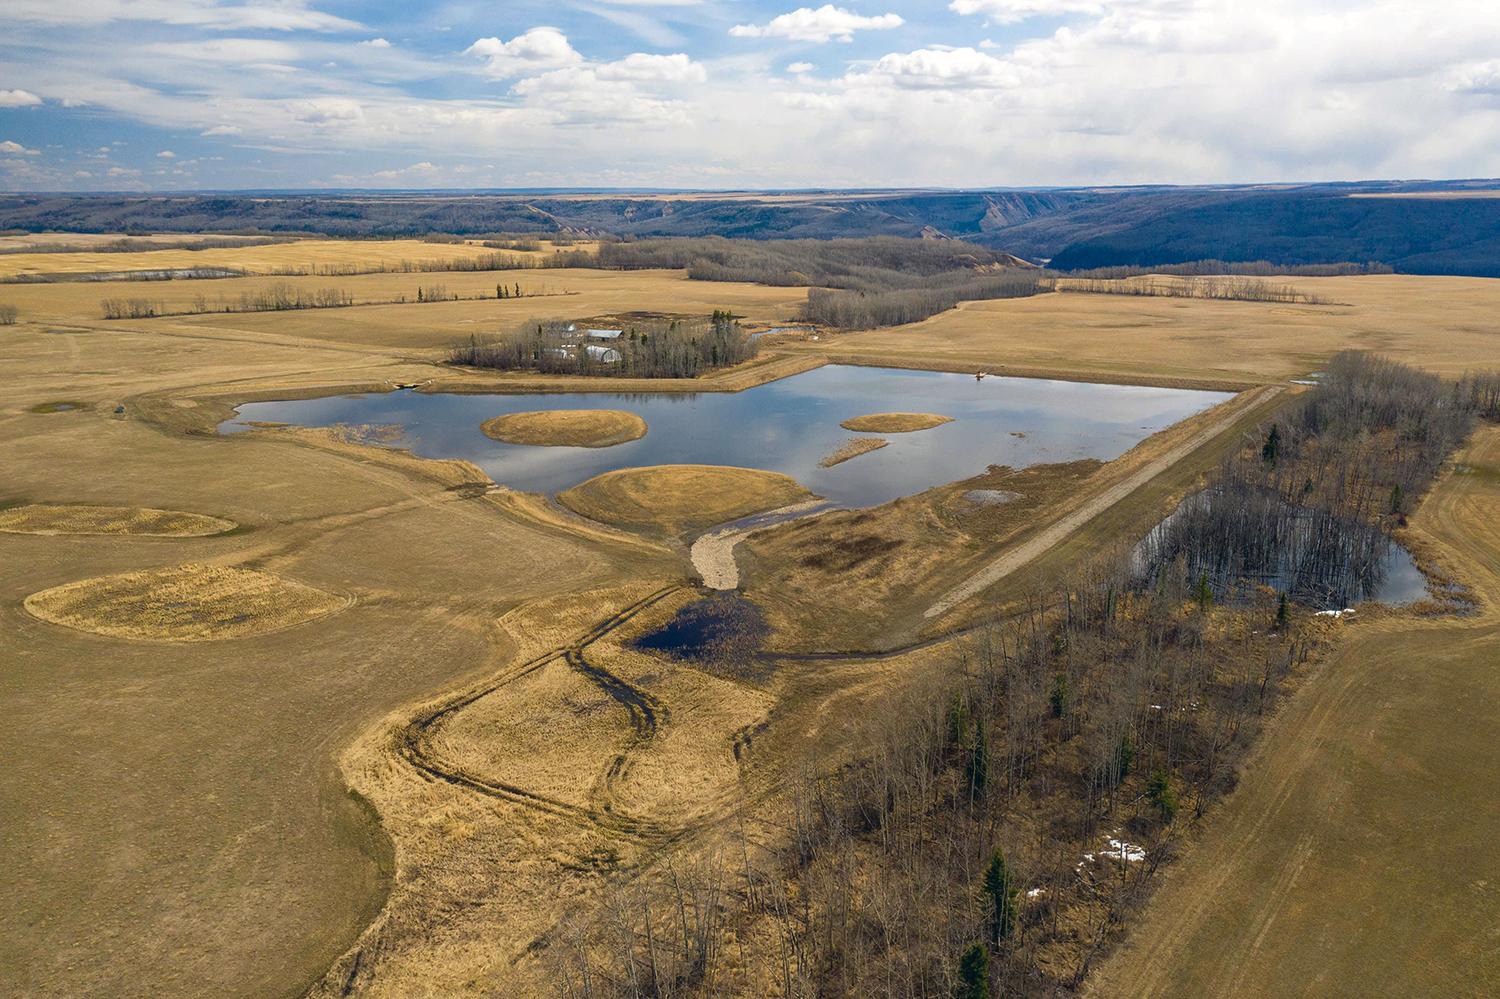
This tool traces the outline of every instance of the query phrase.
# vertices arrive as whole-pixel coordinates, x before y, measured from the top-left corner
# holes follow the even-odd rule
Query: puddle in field
[[[641,650],[660,653],[699,664],[743,674],[751,670],[755,655],[771,632],[759,606],[733,593],[721,591],[682,607],[666,624],[636,639],[632,644]]]
[[[1110,461],[1149,435],[1231,397],[1227,393],[1053,381],[830,365],[738,393],[618,393],[602,379],[599,392],[536,394],[428,394],[413,391],[247,404],[219,429],[226,433],[244,431],[256,422],[321,427],[339,425],[399,427],[384,443],[406,448],[423,457],[470,459],[500,484],[524,491],[554,494],[609,470],[667,464],[705,464],[755,468],[787,474],[839,507],[868,507],[981,473],[990,465],[1026,466],[1091,458]],[[478,429],[484,421],[509,412],[580,408],[620,409],[639,414],[650,426],[645,438],[607,449],[541,448],[503,444],[487,437]],[[839,422],[856,416],[885,411],[933,412],[953,417],[955,421],[924,432],[889,435],[890,446],[828,469],[819,462],[850,437]]]

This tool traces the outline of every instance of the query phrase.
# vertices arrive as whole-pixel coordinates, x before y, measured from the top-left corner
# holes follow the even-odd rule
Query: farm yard
[[[1495,428],[1475,401],[1472,432],[1412,473],[1404,422],[1357,427],[1378,525],[1409,548],[1432,582],[1433,599],[1330,618],[1310,601],[1279,610],[1273,586],[1237,603],[1202,574],[1158,566],[1149,586],[1127,577],[1122,552],[1230,467],[1295,469],[1299,503],[1356,503],[1319,478],[1347,427],[1305,416],[1328,376],[1356,395],[1378,379],[1343,353],[1361,350],[1450,380],[1497,366],[1499,286],[1490,279],[1393,275],[1279,278],[1302,302],[1007,288],[909,323],[854,330],[807,317],[820,292],[940,306],[947,278],[923,275],[890,292],[858,291],[832,266],[793,285],[680,266],[470,268],[494,255],[593,254],[594,242],[509,250],[471,242],[229,238],[51,235],[0,242],[0,277],[52,276],[0,286],[18,321],[0,329],[9,378],[0,398],[0,690],[23,724],[4,731],[7,881],[0,978],[36,996],[551,994],[628,980],[628,968],[733,994],[868,994],[884,973],[927,992],[950,991],[954,963],[935,940],[983,933],[976,894],[998,828],[1016,891],[1014,941],[995,967],[1009,985],[1110,995],[1285,994],[1333,982],[1477,995],[1500,974],[1487,932],[1500,914],[1487,852],[1500,818],[1471,806],[1493,781],[1493,659],[1500,501]],[[465,344],[523,335],[548,322],[581,344],[590,329],[698,348],[706,329],[747,348],[662,377],[463,364]],[[717,530],[742,531],[727,553],[737,586],[707,594],[689,552]],[[1403,419],[1429,419],[1438,382],[1400,368]],[[243,276],[81,282],[79,275],[214,268]],[[256,310],[244,303],[333,289],[335,305]],[[917,846],[940,831],[953,853],[930,866]],[[150,309],[106,319],[108,300],[150,302]],[[1377,900],[1401,918],[1354,925]],[[1167,648],[1160,676],[1131,650]],[[1335,898],[1340,922],[1306,905]],[[1289,450],[1266,457],[1272,424]],[[751,347],[749,329],[787,329]],[[889,894],[849,887],[878,876]]]

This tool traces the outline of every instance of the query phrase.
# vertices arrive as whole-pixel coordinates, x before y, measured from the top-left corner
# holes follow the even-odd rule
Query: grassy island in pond
[[[489,438],[515,445],[601,448],[614,446],[643,438],[648,430],[646,422],[636,414],[615,410],[554,410],[507,414],[487,421],[480,427]]]
[[[879,433],[906,433],[930,429],[954,421],[951,417],[928,413],[909,413],[894,412],[866,415],[845,420],[840,425],[845,429],[856,432]]]
[[[758,470],[706,465],[667,465],[605,472],[559,495],[559,500],[575,512],[601,522],[662,535],[680,535],[808,499],[812,495],[788,475]]]

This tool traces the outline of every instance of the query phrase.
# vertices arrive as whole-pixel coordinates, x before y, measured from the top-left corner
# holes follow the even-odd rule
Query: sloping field
[[[1492,365],[1500,354],[1500,327],[1494,320],[1500,282],[1476,278],[1363,276],[1354,278],[1271,278],[1338,305],[1295,305],[1114,296],[1073,293],[971,303],[913,325],[838,337],[815,346],[838,360],[1100,380],[1249,384],[1300,377],[1320,367],[1332,354],[1345,349],[1367,349],[1447,375]]]
[[[263,334],[307,340],[348,342],[383,348],[444,348],[471,335],[490,335],[530,319],[574,318],[642,311],[707,315],[717,309],[729,309],[754,321],[777,323],[796,315],[807,298],[805,289],[769,287],[745,283],[689,281],[684,271],[667,270],[623,272],[582,269],[372,274],[343,277],[268,277],[170,281],[0,285],[0,303],[15,304],[24,320],[86,324],[106,329],[168,328],[210,334]],[[244,294],[254,294],[283,283],[307,293],[334,288],[349,293],[356,303],[389,302],[405,297],[407,304],[273,312],[171,316],[156,319],[104,321],[102,302],[111,299],[143,299],[159,304],[161,312],[187,312],[201,296],[213,308],[222,300],[237,304]],[[438,287],[464,298],[487,297],[485,301],[417,303],[418,289]],[[510,290],[519,284],[525,297],[496,300],[497,283]]]
[[[1210,818],[1184,863],[1172,871],[1125,947],[1101,968],[1089,993],[1098,997],[1238,996],[1493,996],[1500,988],[1500,815],[1494,792],[1500,783],[1500,467],[1500,427],[1483,429],[1459,462],[1470,470],[1442,479],[1414,518],[1413,532],[1478,598],[1481,613],[1471,618],[1414,620],[1402,615],[1350,624],[1345,645],[1294,697],[1268,731],[1234,795]]]
[[[496,254],[524,257],[538,254],[494,250],[468,243],[447,244],[410,240],[370,241],[299,240],[291,242],[241,247],[210,247],[202,249],[146,250],[132,253],[102,252],[0,254],[0,277],[34,274],[79,274],[130,271],[223,268],[262,274],[318,268],[360,270],[398,267],[404,262],[474,259]]]

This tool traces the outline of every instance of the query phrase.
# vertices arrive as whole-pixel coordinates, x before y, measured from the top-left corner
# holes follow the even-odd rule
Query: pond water
[[[309,426],[357,425],[400,427],[380,441],[426,457],[470,459],[500,484],[520,490],[553,494],[610,470],[666,464],[707,464],[754,468],[785,473],[835,504],[850,507],[872,506],[983,472],[990,465],[1026,466],[1090,458],[1112,460],[1146,437],[1230,397],[1227,393],[1066,382],[847,366],[827,366],[738,393],[682,393],[428,394],[413,391],[246,404],[219,430],[234,434],[252,421]],[[646,438],[605,449],[526,447],[494,442],[479,430],[483,421],[512,412],[582,408],[621,409],[639,414],[650,426]],[[856,435],[840,427],[841,420],[884,411],[934,412],[955,420],[931,430],[908,434]],[[852,436],[886,436],[889,446],[827,469],[818,463]]]
[[[1269,551],[1255,554],[1269,556],[1271,564],[1254,569],[1248,564],[1241,566],[1234,579],[1220,579],[1222,572],[1205,568],[1219,594],[1233,601],[1247,597],[1246,586],[1265,586],[1323,610],[1340,610],[1365,601],[1402,607],[1434,596],[1428,580],[1407,549],[1373,524],[1364,543],[1352,542],[1340,549],[1309,551],[1310,531],[1306,527],[1311,518],[1298,518],[1279,550],[1279,557]],[[1144,581],[1154,577],[1165,559],[1186,558],[1190,577],[1197,572],[1192,554],[1195,545],[1190,539],[1176,549],[1170,539],[1181,518],[1188,516],[1204,494],[1190,495],[1137,545],[1133,553],[1133,569]]]

